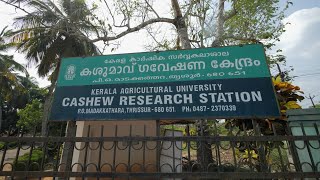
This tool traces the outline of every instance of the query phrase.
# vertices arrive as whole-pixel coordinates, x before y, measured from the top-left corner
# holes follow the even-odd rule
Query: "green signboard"
[[[258,44],[253,45],[234,46],[219,48],[208,48],[173,51],[124,54],[103,56],[66,58],[62,60],[58,82],[58,86],[92,85],[105,84],[139,83],[170,82],[196,80],[225,79],[236,78],[270,77],[269,72],[266,62],[263,46]]]
[[[259,118],[276,117],[280,115],[262,44],[251,45],[170,51],[127,54],[103,56],[67,58],[62,61],[50,117],[51,120],[116,120],[139,119],[181,119],[214,118]]]

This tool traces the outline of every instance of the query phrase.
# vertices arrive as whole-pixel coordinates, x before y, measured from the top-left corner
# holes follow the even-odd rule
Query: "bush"
[[[47,156],[49,161],[53,159],[56,160],[58,158],[58,154],[61,154],[62,152],[61,146],[62,147],[60,142],[48,142],[47,147]]]
[[[13,141],[8,143],[8,148],[16,148],[18,146],[18,142],[17,141]]]
[[[17,141],[13,141],[11,142],[7,142],[7,148],[16,148],[18,146],[18,142]],[[4,149],[6,142],[0,142],[0,150]]]
[[[36,149],[32,151],[32,153],[30,161],[29,168],[27,169],[29,159],[30,155],[30,153],[26,153],[23,155],[19,157],[17,162],[14,162],[14,170],[17,171],[26,171],[24,170],[33,171],[39,171],[40,169],[41,161],[42,163],[44,153],[40,150],[38,149]]]
[[[5,145],[5,142],[0,142],[0,150],[4,149]]]

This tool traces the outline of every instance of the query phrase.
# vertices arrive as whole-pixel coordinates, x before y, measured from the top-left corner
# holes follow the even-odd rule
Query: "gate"
[[[296,121],[300,112],[293,115],[289,113],[289,124],[275,121],[249,120],[202,120],[185,124],[171,125],[169,121],[156,121],[153,130],[149,125],[136,123],[126,126],[124,132],[127,134],[121,134],[124,127],[120,125],[108,126],[93,124],[86,125],[80,137],[75,123],[69,122],[66,134],[64,123],[52,123],[48,125],[48,132],[46,136],[41,136],[36,132],[25,132],[21,129],[14,133],[9,133],[0,137],[1,149],[0,179],[112,179],[283,179],[306,178],[320,179],[320,165],[319,154],[320,144],[319,121],[308,121],[308,127],[313,128],[313,133],[309,134],[303,121]],[[312,117],[320,117],[318,110]],[[295,117],[295,121],[290,121],[291,115]]]

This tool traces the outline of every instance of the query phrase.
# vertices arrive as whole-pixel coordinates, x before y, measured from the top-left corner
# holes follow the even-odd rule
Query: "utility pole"
[[[315,108],[315,105],[313,99],[316,97],[314,96],[311,97],[311,94],[308,95],[310,96],[306,98],[310,99],[312,104],[313,108]]]

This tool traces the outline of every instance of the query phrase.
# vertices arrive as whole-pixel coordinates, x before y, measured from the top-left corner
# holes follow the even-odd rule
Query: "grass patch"
[[[36,149],[32,151],[31,158],[30,157],[30,153],[29,152],[19,157],[17,163],[15,160],[14,165],[15,172],[16,171],[27,171],[25,170],[32,171],[36,171],[40,170],[40,166],[43,159],[43,157],[44,153],[40,150],[38,149]],[[30,159],[30,163],[28,168],[27,166],[28,166],[29,157]]]
[[[18,142],[17,141],[13,141],[11,142],[7,142],[7,148],[11,148],[9,149],[14,148],[18,146]],[[0,150],[4,149],[6,144],[6,142],[0,142]]]

